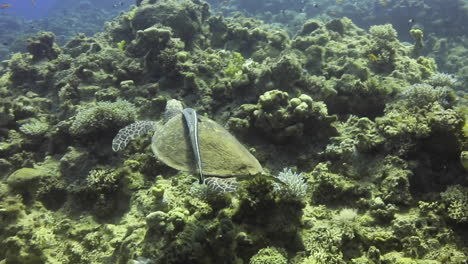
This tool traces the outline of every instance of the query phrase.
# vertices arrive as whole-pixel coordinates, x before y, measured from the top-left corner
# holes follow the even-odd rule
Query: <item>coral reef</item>
[[[462,89],[467,82],[463,67],[465,48],[450,57],[442,69],[457,68],[457,75],[438,72],[436,63],[447,49],[459,47],[431,37],[435,28],[411,28],[415,43],[411,45],[400,42],[402,23],[373,25],[367,31],[358,27],[348,18],[336,18],[337,14],[361,7],[368,9],[364,1],[351,5],[348,1],[320,2],[319,6],[295,1],[290,5],[302,10],[280,11],[285,2],[280,0],[209,2],[230,14],[235,5],[272,21],[294,19],[297,34],[288,34],[287,27],[266,23],[240,13],[227,17],[217,13],[204,1],[143,0],[107,24],[104,31],[93,36],[75,33],[65,45],[61,40],[63,35],[42,32],[30,37],[25,52],[17,52],[1,65],[0,74],[0,263],[253,263],[448,263],[461,264],[468,259],[468,245],[465,238],[468,219],[468,152],[466,92]],[[197,183],[197,174],[173,170],[157,160],[150,151],[150,135],[143,135],[118,154],[112,151],[112,139],[120,129],[137,120],[161,121],[167,101],[177,99],[187,106],[227,127],[263,165],[265,175],[238,177],[239,189],[229,193],[221,193]],[[305,19],[323,10],[334,19]],[[438,53],[435,59],[423,56],[438,44]],[[391,13],[401,10],[401,4],[387,2]],[[76,3],[85,10],[95,3]],[[423,8],[419,0],[408,8]],[[382,4],[373,4],[377,14]]]

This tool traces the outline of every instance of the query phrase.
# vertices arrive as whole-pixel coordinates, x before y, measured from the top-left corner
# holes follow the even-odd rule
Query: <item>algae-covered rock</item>
[[[40,169],[32,168],[22,168],[14,172],[8,177],[6,182],[11,186],[15,188],[22,189],[28,189],[31,184],[35,184],[38,181],[48,176],[45,172]]]
[[[367,118],[359,118],[352,116],[346,120],[346,123],[336,125],[339,135],[330,139],[331,142],[327,145],[325,152],[326,154],[343,158],[350,159],[356,158],[359,153],[364,153],[373,151],[383,144],[384,138],[378,132],[374,122]]]
[[[32,54],[35,61],[38,61],[42,59],[46,59],[51,60],[57,58],[61,51],[58,45],[54,43],[55,41],[55,35],[51,32],[40,32],[32,38],[28,40],[27,51]]]
[[[462,151],[460,155],[460,160],[462,165],[467,172],[468,172],[468,151]]]
[[[413,52],[413,56],[417,57],[420,53],[424,46],[423,41],[423,39],[424,35],[422,30],[418,29],[411,29],[410,32],[410,34],[414,40],[415,41],[412,52]]]
[[[155,24],[161,24],[170,27],[174,30],[176,37],[180,38],[186,42],[186,44],[191,44],[192,39],[199,33],[202,27],[201,24],[207,18],[209,13],[208,8],[208,4],[203,2],[184,2],[162,1],[158,1],[155,3],[143,2],[140,8],[138,8],[131,22],[134,30],[142,30],[154,25]]]
[[[320,163],[315,166],[310,176],[309,182],[311,183],[312,197],[312,202],[315,204],[332,204],[338,201],[351,200],[356,199],[356,197],[351,196],[354,188],[356,188],[356,183],[346,178],[339,174],[335,173],[331,171],[329,163]]]
[[[102,48],[96,40],[92,38],[87,38],[85,34],[76,34],[63,48],[64,53],[69,55],[74,58],[79,56],[81,54],[89,52],[92,53],[100,51]]]
[[[136,39],[131,43],[127,49],[128,51],[137,56],[143,56],[150,51],[156,52],[160,52],[171,44],[170,42],[173,35],[174,34],[171,28],[167,27],[160,26],[158,27],[154,26],[137,31],[136,35]]]
[[[39,190],[48,181],[54,176],[54,172],[44,167],[39,167],[37,168],[22,168],[15,171],[6,179],[6,183],[16,192],[21,194],[26,199],[33,199],[37,198]]]
[[[314,102],[311,97],[305,94],[300,95],[299,97],[288,100],[288,93],[277,90],[273,90],[265,93],[259,97],[257,108],[253,113],[255,127],[259,128],[269,137],[273,138],[275,141],[280,142],[293,138],[297,139],[302,137],[306,134],[315,132],[310,130],[313,122],[322,122],[326,124],[334,119],[328,115],[326,105],[321,102]]]
[[[298,35],[303,36],[307,35],[311,33],[320,27],[320,22],[315,20],[309,20],[304,23],[300,32],[298,32]]]
[[[12,165],[7,159],[0,159],[0,178],[2,178],[7,175],[9,175],[13,166]]]
[[[90,169],[91,164],[92,162],[89,157],[89,153],[79,148],[72,147],[68,147],[66,153],[62,157],[59,162],[59,169],[65,180],[69,182],[72,182],[79,179],[83,179],[86,175]]]

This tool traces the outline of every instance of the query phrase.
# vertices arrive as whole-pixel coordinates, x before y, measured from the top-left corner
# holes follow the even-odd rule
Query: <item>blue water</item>
[[[1,5],[6,4],[11,4],[11,6],[0,11],[2,13],[7,13],[17,15],[24,18],[29,19],[36,19],[45,17],[48,13],[49,9],[53,7],[58,1],[56,0],[1,0],[0,3]]]

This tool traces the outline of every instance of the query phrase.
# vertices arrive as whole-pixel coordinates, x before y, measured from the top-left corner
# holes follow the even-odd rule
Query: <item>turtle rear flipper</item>
[[[112,142],[112,149],[116,152],[124,149],[130,142],[132,140],[143,135],[147,134],[152,131],[156,131],[157,123],[153,121],[138,121],[131,124],[121,129],[118,133],[114,138]]]

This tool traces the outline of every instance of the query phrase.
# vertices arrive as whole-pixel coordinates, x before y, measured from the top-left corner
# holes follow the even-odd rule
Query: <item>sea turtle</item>
[[[156,157],[165,164],[178,170],[194,172],[198,170],[200,183],[205,183],[219,190],[226,191],[233,191],[237,185],[236,176],[250,176],[264,173],[259,162],[238,140],[219,124],[209,118],[197,115],[194,109],[188,108],[183,109],[180,101],[173,99],[167,102],[165,114],[163,122],[147,121],[138,121],[121,129],[113,140],[112,148],[115,152],[124,149],[131,140],[144,134],[154,131],[151,144],[151,148]]]

